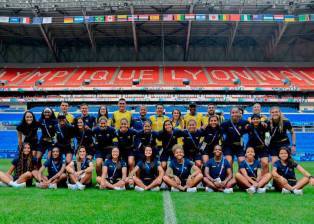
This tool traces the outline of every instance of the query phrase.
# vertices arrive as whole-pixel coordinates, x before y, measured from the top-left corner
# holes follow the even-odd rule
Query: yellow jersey
[[[197,128],[201,128],[203,120],[203,115],[200,113],[196,113],[194,116],[189,113],[187,114],[185,114],[184,119],[185,124],[185,128],[187,128],[187,125],[189,121],[193,119],[195,120],[197,124]]]
[[[181,130],[184,129],[184,121],[180,122],[176,122],[172,121],[171,122],[173,126],[173,128],[176,128]],[[177,139],[178,144],[183,145],[183,138],[181,137]]]
[[[151,120],[152,124],[152,130],[155,131],[159,131],[163,130],[163,125],[164,121],[169,120],[171,119],[167,116],[163,115],[161,116],[153,115],[148,118]],[[157,147],[158,146],[162,146],[162,142],[158,140],[156,140]]]
[[[116,111],[113,113],[112,120],[112,124],[115,129],[119,129],[120,127],[120,122],[122,118],[126,118],[128,121],[128,127],[130,127],[130,125],[132,117],[132,113],[129,111],[122,112],[118,111]]]
[[[66,119],[69,124],[73,124],[75,118],[72,114],[68,113],[66,115]],[[56,119],[58,116],[59,112],[55,112]]]

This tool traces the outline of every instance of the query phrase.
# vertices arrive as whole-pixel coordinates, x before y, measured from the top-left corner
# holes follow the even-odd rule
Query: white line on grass
[[[177,222],[176,218],[175,211],[169,191],[165,191],[163,192],[164,216],[164,224],[176,224]]]

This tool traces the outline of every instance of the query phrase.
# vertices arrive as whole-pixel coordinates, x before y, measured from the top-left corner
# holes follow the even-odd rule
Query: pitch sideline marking
[[[177,224],[176,216],[175,213],[175,209],[172,202],[171,196],[168,190],[163,192],[164,216],[164,224]]]

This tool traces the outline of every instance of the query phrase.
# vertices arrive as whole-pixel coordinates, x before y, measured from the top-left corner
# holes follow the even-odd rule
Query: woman
[[[102,174],[102,169],[103,163],[106,159],[110,158],[111,150],[113,146],[113,141],[116,136],[116,133],[114,128],[108,125],[108,121],[106,117],[100,117],[98,120],[98,126],[93,129],[93,135],[95,140],[96,156],[96,170],[97,176],[101,176]]]
[[[22,120],[18,126],[16,127],[18,134],[18,146],[20,151],[22,148],[23,143],[28,142],[30,145],[32,153],[33,156],[36,157],[36,151],[38,147],[38,139],[37,132],[39,127],[39,123],[37,122],[33,112],[29,111],[26,111],[23,116]]]
[[[153,150],[151,146],[147,145],[144,150],[144,158],[143,160],[138,162],[136,166],[132,172],[133,180],[136,186],[135,185],[135,190],[138,191],[150,190],[153,191],[159,191],[159,186],[161,185],[162,179],[164,175],[164,171],[160,165],[160,164],[153,156]]]
[[[169,167],[166,174],[163,178],[164,182],[170,186],[172,191],[180,191],[195,192],[197,191],[196,186],[202,181],[203,177],[200,168],[193,164],[193,162],[189,160],[184,158],[184,151],[181,145],[177,144],[173,146],[173,150],[174,158],[170,163]]]
[[[86,125],[85,126],[84,119],[80,117],[78,118],[76,118],[74,124],[74,137],[76,138],[77,142],[77,149],[81,148],[83,146],[85,147],[87,154],[88,159],[92,160],[94,156],[95,152],[95,147],[93,137],[93,133],[91,129]]]
[[[202,154],[203,163],[206,164],[209,159],[214,157],[214,147],[217,145],[222,145],[222,141],[223,137],[222,131],[219,125],[219,118],[217,115],[213,115],[208,118],[208,125],[206,126],[204,131],[205,133],[204,139],[200,147],[200,152],[201,150]]]
[[[235,179],[233,178],[232,171],[230,164],[227,159],[223,158],[222,148],[219,144],[214,147],[214,157],[208,160],[208,161],[205,165],[204,175],[205,175],[204,179],[203,180],[206,185],[205,191],[207,192],[211,192],[216,191],[227,193],[233,193],[233,187],[236,183]]]
[[[292,159],[290,150],[286,147],[281,147],[279,151],[279,159],[275,163],[272,171],[272,175],[274,179],[274,185],[277,190],[281,190],[284,194],[290,193],[292,192],[297,195],[302,195],[303,193],[303,187],[309,183],[309,179],[311,176],[302,166],[298,164]],[[303,176],[304,177],[299,180],[296,179],[295,173],[294,169],[296,168]]]
[[[65,173],[65,163],[63,162],[62,155],[59,148],[55,146],[52,150],[51,154],[52,154],[50,159],[47,159],[43,165],[40,169],[38,173],[38,176],[34,177],[37,179],[38,183],[36,183],[36,187],[45,189],[49,188],[50,189],[56,189],[61,186],[66,186],[66,181],[67,177]],[[46,168],[48,169],[48,176],[43,175]]]
[[[296,136],[293,128],[289,120],[287,120],[281,112],[279,108],[280,107],[272,107],[270,111],[271,116],[267,124],[269,128],[270,136],[270,142],[269,146],[272,163],[273,165],[278,159],[279,149],[282,147],[289,147],[290,145],[290,141],[287,134],[288,130],[291,134],[292,144],[291,148],[291,152],[295,154],[296,148]]]
[[[114,147],[111,154],[111,158],[105,161],[103,168],[102,175],[97,177],[97,182],[99,185],[99,189],[104,189],[125,190],[125,186],[128,182],[127,173],[127,167],[126,163],[122,160],[120,158],[120,152],[119,148],[115,147]]]
[[[7,173],[0,171],[0,185],[3,186],[10,186],[16,188],[23,188],[27,186],[31,186],[32,184],[32,180],[33,176],[37,176],[38,175],[37,166],[37,160],[36,158],[32,156],[31,151],[30,144],[28,143],[23,143],[21,150],[19,152],[19,156],[16,158],[12,160],[12,164]]]
[[[270,181],[272,177],[270,173],[263,173],[261,170],[261,162],[257,160],[255,160],[255,153],[254,148],[250,147],[248,147],[246,151],[246,159],[240,163],[239,170],[236,174],[235,176],[239,187],[243,189],[246,189],[247,192],[252,194],[257,192],[258,193],[265,193],[266,191],[266,184]]]
[[[109,118],[108,110],[107,106],[104,105],[100,106],[100,107],[98,111],[98,115],[96,119],[96,124],[99,124],[99,120],[101,117],[105,117],[107,120],[107,126],[112,126],[112,120],[113,119]]]
[[[181,111],[177,109],[174,109],[172,112],[172,116],[171,121],[173,128],[184,129],[184,121],[181,114]]]
[[[52,110],[53,109],[46,107],[43,111],[39,120],[40,130],[41,128],[42,135],[39,142],[39,146],[37,152],[38,168],[42,167],[41,166],[41,160],[46,151],[48,151],[48,158],[50,158],[51,154],[51,148],[52,150],[54,143],[55,145],[55,136],[56,132],[55,127],[58,123],[56,119],[55,115]]]
[[[91,186],[92,182],[93,163],[87,156],[86,147],[82,146],[78,149],[76,157],[76,161],[72,161],[71,163],[66,166],[66,170],[69,176],[69,181],[68,188],[74,190],[78,189],[80,190],[84,190],[86,186]]]

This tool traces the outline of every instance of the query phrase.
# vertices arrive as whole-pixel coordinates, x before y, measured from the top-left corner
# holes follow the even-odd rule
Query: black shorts
[[[154,181],[154,179],[144,178],[146,179],[141,179],[144,185],[148,186],[149,185]]]
[[[51,141],[48,142],[43,140],[42,139],[38,145],[37,151],[42,152],[40,153],[45,154],[45,152],[48,150],[49,153],[52,149],[54,145],[53,141],[49,142]]]
[[[223,149],[223,155],[226,156],[230,156],[235,157],[233,156],[239,157],[243,157],[245,156],[245,152],[243,146],[239,145],[225,145]]]
[[[115,184],[121,180],[121,178],[106,178],[107,181],[111,184]]]
[[[73,149],[71,144],[67,144],[67,145],[57,143],[53,146],[56,147],[58,147],[60,149],[60,153],[62,154],[66,154],[71,153],[69,154],[74,154],[74,149]]]
[[[167,162],[169,159],[169,157],[171,161],[174,157],[173,153],[172,152],[172,151],[167,150],[163,150],[160,156],[160,161],[163,162]]]
[[[185,154],[184,156],[185,158],[190,160],[193,161],[202,160],[202,156],[201,152],[197,151],[192,152],[190,151],[185,150]]]
[[[267,147],[268,146],[257,146],[247,145],[246,149],[250,147],[254,148],[255,156],[255,158],[256,160],[262,158],[267,157],[268,159],[269,155],[269,151]]]
[[[104,151],[96,151],[95,155],[96,159],[98,158],[102,158],[104,162],[107,158],[108,160],[111,156],[111,153]]]
[[[202,151],[202,155],[207,155],[210,157],[208,158],[213,158],[214,156],[213,149],[214,151],[214,145],[208,145],[210,146],[207,145],[205,149]]]
[[[185,186],[187,182],[187,179],[181,178],[179,178],[181,182],[181,186]]]
[[[279,151],[281,147],[287,147],[289,150],[289,144],[287,143],[274,143],[276,144],[271,144],[269,145],[270,155],[273,156],[277,156],[278,158],[279,154]]]
[[[293,187],[294,186],[297,184],[297,180],[295,179],[287,179],[289,185]],[[283,189],[279,187],[276,181],[274,181],[274,186],[276,191],[280,191]]]

